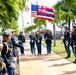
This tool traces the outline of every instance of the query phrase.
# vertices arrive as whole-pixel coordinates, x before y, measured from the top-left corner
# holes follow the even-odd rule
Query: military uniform
[[[35,54],[35,43],[36,39],[34,35],[31,34],[29,37],[30,38],[30,42],[31,52],[33,54]]]
[[[24,48],[23,44],[25,41],[25,36],[22,34],[20,33],[24,33],[22,32],[19,33],[21,34],[18,36],[19,44],[21,45],[20,49],[21,53],[22,56],[24,53]]]
[[[74,53],[73,44],[73,40],[72,35],[74,35],[74,31],[73,33],[72,31],[70,39],[70,44],[72,48],[73,53]]]
[[[6,66],[4,60],[2,56],[0,56],[0,75],[5,75],[7,72]]]
[[[43,45],[41,43],[42,39],[41,35],[39,34],[40,33],[36,34],[36,43],[38,51],[38,55],[41,55],[42,53],[41,45]]]
[[[70,32],[68,30],[64,32],[64,37],[63,41],[64,45],[67,55],[67,57],[65,57],[66,59],[70,57]]]
[[[75,31],[72,32],[72,36],[71,39],[72,37],[73,48],[73,50],[72,48],[75,58],[74,64],[75,62],[76,64],[76,26],[73,26],[74,29],[75,27]]]
[[[51,47],[53,36],[52,38],[52,33],[50,32],[46,32],[44,35],[44,37],[47,49],[47,54],[51,53]]]
[[[15,70],[14,72],[15,66],[15,64],[13,58],[13,54],[12,50],[9,46],[9,43],[5,41],[7,40],[3,39],[3,51],[2,49],[1,53],[6,65],[8,73],[8,75],[15,75]],[[10,35],[10,32],[8,31],[6,31],[3,33],[3,37],[6,37]],[[10,38],[10,40],[11,40],[11,39]]]
[[[13,56],[16,57],[17,56],[17,52],[16,47],[23,47],[21,45],[17,44],[15,38],[13,37],[15,36],[11,37],[11,41],[13,48],[12,46],[13,52]]]

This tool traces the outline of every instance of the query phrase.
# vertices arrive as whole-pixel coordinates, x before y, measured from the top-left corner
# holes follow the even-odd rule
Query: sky
[[[27,0],[26,6],[27,5],[30,9],[28,12],[24,11],[23,14],[23,21],[22,18],[22,14],[21,12],[19,18],[18,22],[19,28],[21,32],[24,27],[29,27],[27,26],[31,25],[31,2],[32,4],[36,4],[37,1],[38,3],[38,5],[42,5],[46,6],[51,7],[54,5],[55,5],[56,2],[60,0]],[[53,25],[52,24],[48,22],[47,25],[47,29],[53,30]],[[60,29],[56,27],[57,30],[61,30]],[[27,24],[28,21],[29,24]],[[22,24],[22,22],[23,22],[23,23]]]

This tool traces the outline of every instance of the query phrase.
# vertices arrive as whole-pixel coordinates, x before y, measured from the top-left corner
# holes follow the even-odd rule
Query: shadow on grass
[[[52,51],[55,52],[56,54],[60,54],[67,53],[65,51],[61,51],[61,52],[57,50],[58,51]]]

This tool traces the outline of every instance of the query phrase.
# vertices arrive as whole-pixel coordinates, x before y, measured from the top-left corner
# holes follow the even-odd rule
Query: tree
[[[27,33],[31,32],[37,28],[37,25],[32,25],[30,26],[25,28],[24,31],[26,33]]]
[[[25,33],[32,32],[32,31],[37,29],[38,30],[43,29],[43,26],[46,26],[47,22],[45,20],[37,19],[39,18],[34,18],[34,25],[32,25],[28,27],[27,26],[24,30]]]
[[[61,11],[61,13],[59,14],[57,13],[56,16],[61,15],[60,20],[62,20],[68,22],[68,26],[70,30],[70,22],[73,18],[74,20],[74,12],[72,12],[76,9],[74,9],[76,6],[76,0],[60,0],[62,1],[57,2],[54,7],[56,12],[57,12],[59,11],[57,10],[61,9],[59,12]]]
[[[13,22],[16,22],[18,21],[19,12],[20,12],[22,7],[23,9],[25,5],[25,0],[0,0],[0,11],[1,9],[0,14],[0,26],[2,29],[3,32],[5,29],[12,27],[9,25],[12,25]],[[16,24],[17,23],[15,23],[15,24]],[[17,27],[18,29],[18,26]]]
[[[46,29],[47,21],[46,20],[42,20],[37,18],[34,18],[34,23],[37,25],[38,29],[42,29],[43,27],[44,25]]]

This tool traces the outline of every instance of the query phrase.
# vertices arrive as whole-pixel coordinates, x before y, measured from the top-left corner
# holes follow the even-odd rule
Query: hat
[[[66,26],[63,27],[69,30],[70,29]]]
[[[76,25],[73,25],[73,28],[76,28]]]
[[[23,31],[20,31],[20,33],[23,33]]]
[[[6,36],[10,35],[11,32],[9,31],[5,31],[1,34],[4,36]]]
[[[13,29],[7,29],[5,31],[15,32],[14,31]]]

